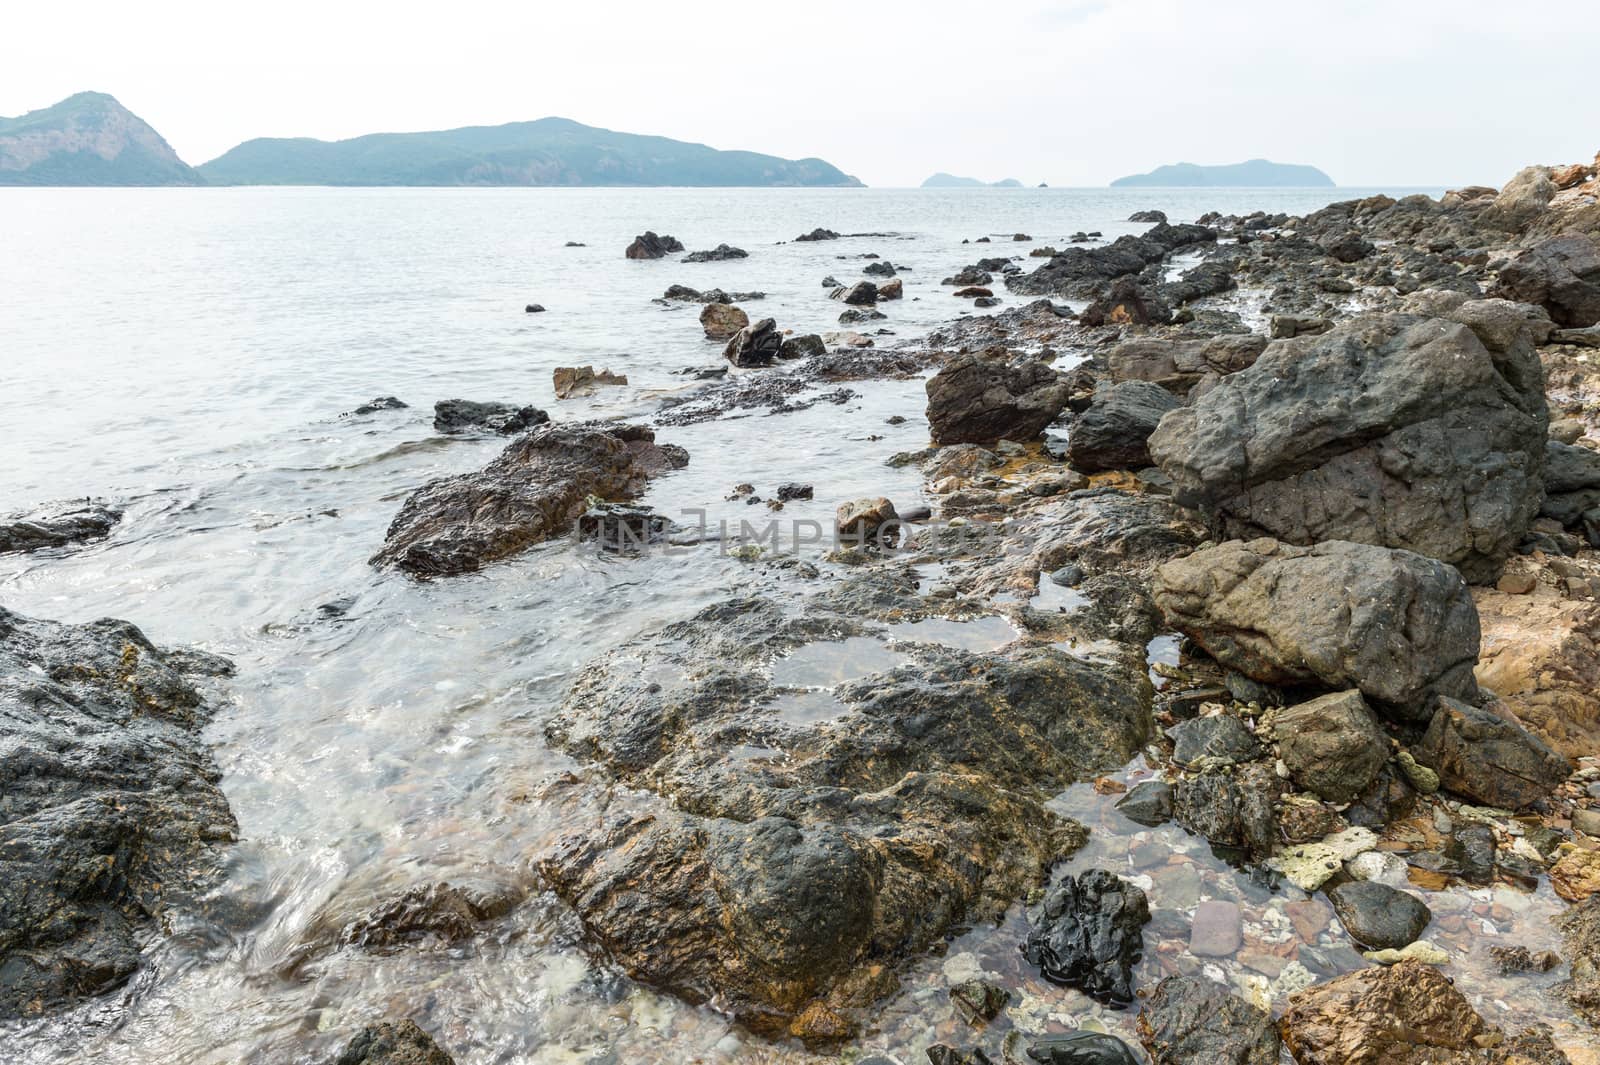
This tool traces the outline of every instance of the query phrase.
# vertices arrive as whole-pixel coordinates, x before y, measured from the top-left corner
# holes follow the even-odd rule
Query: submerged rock
[[[1472,582],[1492,582],[1539,510],[1547,419],[1539,361],[1518,305],[1477,300],[1452,313],[1463,322],[1391,314],[1352,320],[1322,336],[1275,343],[1249,368],[1222,378],[1193,404],[1168,415],[1150,439],[1151,455],[1173,481],[1176,499],[1205,511],[1226,537],[1273,536],[1299,545],[1342,540],[1406,549],[1453,564]]]
[[[620,386],[629,384],[627,376],[604,369],[597,371],[591,366],[575,367],[556,367],[553,372],[553,387],[558,400],[592,395],[602,386]]]
[[[1429,908],[1414,895],[1376,881],[1368,880],[1343,883],[1330,889],[1327,895],[1347,933],[1363,947],[1376,950],[1404,948],[1420,937],[1433,917]]]
[[[1593,895],[1556,918],[1554,923],[1562,935],[1563,953],[1570,965],[1570,980],[1565,994],[1574,1008],[1589,1024],[1600,1026],[1600,895]],[[1545,969],[1554,967],[1546,964]]]
[[[218,786],[221,775],[200,737],[210,710],[194,679],[232,671],[226,660],[200,653],[161,651],[129,622],[105,619],[78,626],[34,619],[0,610],[0,869],[0,1019],[46,1013],[118,987],[140,966],[140,941],[156,931],[173,901],[194,897],[211,883],[218,869],[213,844],[235,838],[236,823]]]
[[[1544,798],[1565,780],[1572,768],[1567,760],[1521,726],[1485,710],[1447,697],[1438,699],[1438,707],[1421,742],[1412,750],[1418,762],[1438,773],[1441,787],[1481,804],[1515,811]]]
[[[340,416],[342,417],[359,416],[390,410],[405,409],[410,406],[396,396],[381,396],[367,402]]]
[[[436,402],[433,425],[437,432],[453,434],[477,430],[485,430],[505,435],[520,433],[550,420],[546,411],[534,407],[495,402],[479,402],[460,399],[449,399]]]
[[[1089,1031],[1078,1031],[1060,1035],[1043,1037],[1032,1042],[1027,1049],[1028,1058],[1040,1065],[1139,1065],[1138,1060],[1126,1043],[1112,1035]]]
[[[1451,566],[1408,552],[1337,541],[1303,548],[1264,538],[1250,542],[1231,541],[1161,566],[1156,578],[1154,597],[1172,625],[1189,636],[1220,663],[1258,681],[1278,686],[1317,685],[1338,689],[1356,688],[1388,714],[1417,723],[1432,718],[1434,696],[1470,697],[1476,690],[1472,672],[1479,643],[1478,617],[1463,579]]]
[[[516,440],[481,471],[437,479],[412,492],[388,528],[384,546],[371,560],[373,565],[396,567],[418,578],[468,573],[568,531],[593,497],[615,501],[636,498],[650,478],[688,463],[683,449],[656,444],[653,431],[616,422],[543,425]]]
[[[1130,820],[1148,827],[1157,827],[1171,820],[1173,812],[1173,794],[1171,785],[1162,780],[1148,780],[1135,785],[1115,804],[1115,808]]]
[[[749,256],[745,250],[721,243],[715,249],[693,252],[686,256],[682,261],[688,263],[711,262],[745,258]]]
[[[1137,470],[1152,464],[1147,441],[1165,414],[1181,405],[1180,400],[1160,385],[1143,381],[1126,381],[1097,387],[1090,407],[1073,421],[1068,440],[1067,459],[1074,468],[1089,473],[1109,470]]]
[[[1474,1010],[1449,979],[1433,968],[1411,960],[1386,968],[1367,968],[1293,994],[1279,1025],[1283,1039],[1298,1065],[1427,1065],[1488,1063],[1480,1037],[1491,1043],[1496,1033]]]
[[[440,1048],[432,1037],[411,1020],[397,1022],[385,1022],[365,1028],[355,1036],[338,1057],[332,1061],[332,1065],[454,1065],[453,1059]]]
[[[435,938],[448,943],[470,939],[481,923],[505,915],[518,900],[517,894],[503,889],[485,889],[477,886],[459,887],[444,882],[417,886],[383,902],[345,926],[340,932],[339,941],[342,945],[357,946],[376,952],[391,951],[418,940]]]
[[[1205,978],[1174,976],[1163,979],[1141,1009],[1137,1022],[1141,1041],[1150,1054],[1153,1065],[1278,1065],[1281,1042],[1272,1016],[1234,996],[1227,989]]]
[[[1089,869],[1075,879],[1066,877],[1049,890],[1023,946],[1024,957],[1052,982],[1079,989],[1093,999],[1119,1007],[1133,1002],[1132,971],[1143,952],[1142,929],[1151,916],[1144,891],[1102,869]]]
[[[1065,409],[1071,389],[1048,365],[1034,361],[1012,362],[1001,354],[963,355],[950,360],[927,383],[927,415],[933,440],[940,445],[964,443],[991,444],[1001,438],[1020,442],[1034,439]]]
[[[0,522],[0,553],[27,552],[87,541],[106,536],[121,519],[123,511],[100,502],[87,499],[82,501],[65,502],[51,505],[29,513],[13,516]]]

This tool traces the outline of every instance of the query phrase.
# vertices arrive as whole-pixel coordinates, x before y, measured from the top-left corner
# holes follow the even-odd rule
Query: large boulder
[[[780,357],[784,341],[783,334],[778,330],[774,318],[765,318],[748,324],[737,331],[725,346],[724,355],[733,365],[744,368],[770,365]]]
[[[1141,1042],[1149,1052],[1153,1065],[1277,1065],[1280,1057],[1280,1038],[1271,1015],[1243,1001],[1221,985],[1203,977],[1173,976],[1163,979],[1140,1009],[1137,1023]]]
[[[226,661],[199,652],[160,650],[132,623],[107,619],[79,625],[31,619],[0,607],[0,871],[0,1020],[50,1012],[124,984],[140,965],[141,943],[160,931],[172,901],[193,898],[210,885],[218,870],[214,845],[234,839],[237,825],[218,786],[221,775],[200,737],[210,709],[199,683],[231,670]]]
[[[1416,761],[1438,773],[1442,788],[1487,806],[1518,810],[1546,797],[1565,780],[1573,768],[1564,757],[1516,723],[1475,706],[1448,697],[1441,698],[1423,739],[1413,751]]]
[[[1583,527],[1596,508],[1600,508],[1600,451],[1551,440],[1546,443],[1546,459],[1544,471],[1545,496],[1541,509],[1542,516],[1553,518],[1568,527]]]
[[[436,402],[433,425],[436,431],[448,434],[457,434],[475,431],[486,431],[506,435],[512,435],[548,422],[550,417],[544,410],[528,405],[521,406],[500,402],[483,402],[460,399],[449,399]]]
[[[932,439],[940,445],[963,443],[991,444],[1000,439],[1026,441],[1035,438],[1066,408],[1071,388],[1045,363],[1029,360],[1012,362],[1002,354],[963,354],[952,359],[926,383],[927,413]]]
[[[1285,709],[1276,716],[1274,728],[1279,740],[1280,757],[1296,784],[1328,802],[1340,804],[1351,802],[1371,784],[1388,759],[1390,743],[1358,689],[1323,696]]]
[[[1572,760],[1600,748],[1600,602],[1563,597],[1558,590],[1540,585],[1530,594],[1512,594],[1488,588],[1474,590],[1484,639],[1476,674],[1479,685],[1500,697],[1528,729]]]
[[[700,314],[700,320],[705,336],[710,339],[726,339],[733,336],[748,325],[750,321],[747,313],[741,308],[726,303],[707,303]]]
[[[651,477],[688,463],[683,449],[656,445],[653,431],[641,427],[608,423],[545,424],[513,442],[481,471],[437,479],[411,493],[389,526],[382,549],[371,558],[373,565],[396,567],[417,578],[468,573],[568,531],[593,497],[614,501],[636,498]]]
[[[50,505],[27,513],[14,515],[0,522],[0,553],[27,552],[66,545],[105,537],[122,518],[123,510],[92,500],[79,500]]]
[[[652,231],[647,231],[637,237],[625,250],[626,258],[636,260],[660,259],[671,253],[685,251],[684,245],[673,236],[661,236]]]
[[[1434,696],[1470,697],[1477,691],[1472,672],[1479,646],[1478,617],[1466,585],[1454,568],[1413,553],[1344,542],[1298,547],[1268,538],[1249,542],[1231,541],[1165,564],[1158,571],[1153,594],[1171,626],[1185,633],[1221,664],[1262,683],[1284,686],[1316,686],[1339,690],[1355,688],[1386,713],[1405,721],[1425,722],[1434,714]]]
[[[1544,166],[1529,166],[1520,171],[1503,187],[1490,204],[1479,216],[1480,223],[1500,229],[1514,231],[1521,230],[1547,210],[1558,189],[1552,178],[1551,168]]]
[[[1600,323],[1600,246],[1590,237],[1575,233],[1565,233],[1542,242],[1523,252],[1501,269],[1494,294],[1508,299],[1543,306],[1556,325],[1566,328],[1582,328]]]
[[[1152,456],[1173,481],[1178,500],[1203,510],[1225,536],[1271,536],[1301,545],[1341,539],[1409,550],[1456,565],[1473,582],[1493,581],[1538,512],[1548,417],[1540,367],[1526,320],[1496,301],[1474,301],[1453,312],[1460,321],[1387,314],[1352,320],[1318,336],[1274,342],[1249,369],[1224,377],[1194,403],[1167,415],[1149,441]]]
[[[1246,369],[1253,364],[1267,346],[1267,339],[1257,334],[1233,334],[1204,339],[1151,338],[1126,341],[1111,349],[1106,358],[1113,381],[1152,381],[1179,396],[1187,395],[1194,386],[1209,377],[1225,376]]]
[[[1090,406],[1074,420],[1068,439],[1067,460],[1075,468],[1085,473],[1112,470],[1136,470],[1151,465],[1147,440],[1165,414],[1181,405],[1179,399],[1160,385],[1144,381],[1126,381],[1115,384],[1104,384],[1097,388]]]

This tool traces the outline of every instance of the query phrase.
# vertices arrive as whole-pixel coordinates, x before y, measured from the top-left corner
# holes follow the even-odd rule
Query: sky
[[[1321,167],[1341,185],[1501,185],[1524,164],[1589,160],[1600,146],[1594,59],[1600,52],[1600,5],[1590,0],[944,0],[758,0],[712,5],[620,0],[432,3],[280,0],[268,5],[80,0],[71,4],[11,4],[0,76],[0,115],[18,115],[86,89],[109,92],[161,132],[186,161],[197,165],[254,136],[344,137],[562,116],[593,125],[790,157],[820,156],[873,186],[915,185],[934,172],[1089,187],[1171,162],[1224,163],[1259,157]]]

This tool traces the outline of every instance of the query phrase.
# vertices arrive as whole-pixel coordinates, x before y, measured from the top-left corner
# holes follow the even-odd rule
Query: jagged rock
[[[1151,464],[1147,441],[1165,414],[1181,405],[1176,397],[1160,385],[1143,381],[1125,381],[1117,384],[1104,384],[1097,388],[1090,407],[1074,420],[1068,439],[1067,458],[1072,467],[1084,472],[1141,469]]]
[[[1173,812],[1173,794],[1171,785],[1161,780],[1148,780],[1135,785],[1115,804],[1115,808],[1131,821],[1149,827],[1156,827],[1171,820]]]
[[[1557,894],[1571,902],[1581,902],[1600,892],[1600,852],[1575,848],[1564,855],[1550,868],[1550,884]]]
[[[1570,966],[1570,979],[1565,993],[1573,1007],[1589,1024],[1600,1026],[1600,895],[1592,895],[1553,920],[1562,937],[1562,950]]]
[[[712,339],[725,339],[733,336],[749,324],[748,314],[740,308],[728,304],[718,303],[709,303],[704,306],[699,318],[705,337]]]
[[[1028,295],[1054,295],[1077,299],[1094,299],[1101,295],[1108,281],[1139,273],[1152,264],[1159,263],[1171,252],[1216,240],[1217,231],[1199,226],[1159,223],[1139,236],[1125,235],[1106,246],[1094,248],[1070,247],[1030,273],[1010,276],[1005,280],[1009,290]]]
[[[1168,221],[1167,215],[1162,210],[1138,210],[1128,217],[1127,221],[1135,223],[1164,223]]]
[[[1432,718],[1435,694],[1470,697],[1476,690],[1472,672],[1479,641],[1477,614],[1465,584],[1453,568],[1409,552],[1340,542],[1301,548],[1265,538],[1251,542],[1231,541],[1161,566],[1153,594],[1172,626],[1187,634],[1220,663],[1260,682],[1279,686],[1318,685],[1335,689],[1357,688],[1385,713],[1417,723]]]
[[[887,316],[874,308],[848,308],[839,315],[838,320],[840,324],[851,325],[874,321],[885,320]]]
[[[417,577],[453,575],[473,571],[569,530],[592,496],[613,501],[635,498],[650,478],[688,463],[683,449],[656,445],[653,431],[625,424],[578,424],[542,425],[511,443],[504,452],[480,471],[431,481],[410,495],[388,528],[383,548],[370,560],[377,566],[393,566]]]
[[[886,541],[891,545],[898,540],[900,519],[892,502],[883,496],[855,500],[840,504],[836,509],[835,531],[841,542],[854,545],[866,545]]]
[[[1541,514],[1559,521],[1568,528],[1583,529],[1588,514],[1600,505],[1600,452],[1551,440],[1546,442],[1546,459],[1544,471],[1545,495],[1541,508]]]
[[[1420,938],[1432,918],[1432,913],[1422,901],[1412,894],[1373,880],[1357,880],[1338,885],[1328,890],[1327,895],[1347,933],[1363,947],[1376,950],[1403,948]]]
[[[1358,690],[1334,693],[1285,709],[1276,716],[1274,727],[1279,740],[1280,756],[1297,785],[1336,805],[1351,802],[1370,786],[1389,757],[1388,739]]]
[[[1106,325],[1131,325],[1140,326],[1165,323],[1171,320],[1171,311],[1157,291],[1145,287],[1132,277],[1121,277],[1112,282],[1105,294],[1096,299],[1080,313],[1079,320],[1083,325],[1091,327]]]
[[[1522,727],[1491,712],[1448,697],[1441,697],[1423,740],[1412,750],[1418,762],[1438,773],[1442,788],[1485,805],[1515,811],[1547,797],[1569,774],[1572,768],[1565,758]]]
[[[869,281],[860,281],[853,284],[837,288],[830,294],[830,298],[855,306],[869,306],[875,304],[878,300],[878,290],[876,285]]]
[[[795,237],[795,242],[814,242],[840,239],[840,234],[834,231],[820,227],[818,227],[808,233]]]
[[[394,950],[417,940],[435,938],[448,942],[463,941],[474,935],[479,924],[507,914],[518,899],[517,894],[500,889],[487,889],[476,886],[458,887],[445,882],[416,886],[385,901],[346,925],[340,932],[339,943],[378,952]]]
[[[1037,915],[1031,918],[1031,929],[1023,947],[1024,957],[1052,982],[1078,989],[1095,1000],[1122,1007],[1133,1001],[1132,970],[1143,954],[1142,929],[1151,916],[1144,891],[1104,870],[1091,868],[1075,878],[1064,878],[1049,890]]]
[[[1174,820],[1215,845],[1239,850],[1252,857],[1260,857],[1270,853],[1278,838],[1278,825],[1273,806],[1282,789],[1270,766],[1262,763],[1251,763],[1235,770],[1221,769],[1207,770],[1179,781],[1174,788]]]
[[[645,506],[627,503],[602,503],[589,506],[577,519],[576,527],[579,540],[597,544],[602,551],[617,553],[638,553],[649,545],[661,542],[673,527],[673,523],[665,516]]]
[[[975,286],[985,286],[993,283],[993,277],[989,271],[979,266],[969,266],[963,268],[955,274],[942,280],[941,284],[958,287]]]
[[[1333,322],[1325,318],[1282,314],[1272,316],[1269,325],[1271,339],[1290,339],[1298,337],[1317,336],[1327,333],[1333,328]]]
[[[66,545],[105,537],[122,518],[123,510],[93,500],[57,503],[26,514],[14,515],[0,522],[0,553],[27,552]]]
[[[1544,307],[1555,324],[1564,328],[1583,328],[1600,323],[1600,247],[1592,238],[1576,233],[1565,233],[1542,242],[1524,251],[1500,270],[1494,294],[1512,300]]]
[[[1010,993],[997,985],[974,979],[966,981],[951,989],[950,996],[951,1002],[967,1024],[973,1026],[981,1026],[999,1015],[1010,1001]]]
[[[779,358],[785,337],[778,331],[774,318],[765,318],[749,324],[737,331],[725,347],[724,355],[733,365],[746,368],[769,365]]]
[[[664,258],[667,254],[685,250],[683,244],[672,236],[659,236],[651,230],[635,238],[625,251],[627,259],[639,260]]]
[[[1168,731],[1175,743],[1173,759],[1177,764],[1187,767],[1232,765],[1252,759],[1259,751],[1254,735],[1235,715],[1225,713],[1183,721]]]
[[[1477,1039],[1494,1033],[1445,975],[1428,966],[1411,960],[1391,967],[1363,969],[1294,994],[1279,1026],[1283,1041],[1299,1065],[1469,1065],[1488,1061]]]
[[[1151,454],[1173,482],[1177,500],[1203,510],[1226,536],[1272,535],[1295,544],[1345,540],[1407,549],[1454,564],[1473,582],[1492,582],[1539,510],[1547,419],[1540,367],[1528,329],[1515,329],[1509,346],[1496,348],[1511,320],[1493,300],[1463,304],[1455,314],[1469,324],[1392,314],[1347,321],[1321,337],[1275,343],[1249,368],[1222,378],[1193,404],[1168,414],[1149,441]]]
[[[989,444],[1001,439],[1020,442],[1033,439],[1065,409],[1071,389],[1047,364],[1034,361],[1013,362],[1000,355],[968,354],[952,358],[926,385],[928,400],[927,415],[933,442],[943,445],[963,443]]]
[[[553,388],[558,400],[592,395],[602,386],[622,386],[628,384],[627,376],[603,369],[596,372],[591,365],[578,367],[557,367],[552,371]]]
[[[410,406],[397,397],[391,396],[382,396],[374,399],[357,407],[351,411],[344,413],[341,417],[366,415],[388,410],[405,409]]]
[[[1376,251],[1376,247],[1362,236],[1359,231],[1352,229],[1322,239],[1318,243],[1322,250],[1331,257],[1343,263],[1354,263],[1371,255]]]
[[[1457,827],[1452,833],[1446,848],[1446,856],[1456,863],[1460,879],[1468,883],[1482,886],[1493,883],[1495,876],[1497,846],[1493,830],[1487,825],[1480,823],[1468,823]]]
[[[690,253],[682,261],[686,263],[694,263],[720,261],[745,258],[749,256],[745,250],[722,243],[714,249]]]
[[[550,420],[547,412],[535,407],[496,402],[480,402],[461,399],[449,399],[436,402],[433,424],[436,431],[449,434],[454,434],[477,430],[484,430],[505,435],[520,433]]]
[[[1209,377],[1236,373],[1252,365],[1267,346],[1266,338],[1252,334],[1218,336],[1203,340],[1168,339],[1138,339],[1124,342],[1111,349],[1107,356],[1107,362],[1113,381],[1135,380],[1153,382],[1180,396],[1187,395],[1194,386]]]
[[[454,1065],[453,1059],[441,1049],[429,1035],[411,1020],[397,1022],[385,1022],[365,1028],[355,1036],[338,1057],[332,1061],[332,1065]]]
[[[896,269],[889,260],[881,260],[868,263],[863,269],[863,273],[872,276],[879,276],[887,278],[892,278],[896,276]]]
[[[140,965],[141,942],[158,930],[171,901],[199,896],[219,872],[213,844],[234,839],[238,827],[217,782],[222,777],[200,737],[211,710],[195,680],[232,671],[226,660],[198,652],[161,651],[129,622],[107,619],[79,625],[32,619],[0,608],[0,887],[0,1020],[50,1012],[123,985]]]
[[[795,482],[788,482],[779,485],[775,492],[776,498],[781,502],[787,502],[795,500],[809,500],[813,498],[814,491],[812,485]]]
[[[1130,1048],[1122,1040],[1107,1034],[1090,1031],[1077,1031],[1060,1035],[1043,1037],[1030,1044],[1027,1050],[1028,1057],[1041,1065],[1139,1065]]]
[[[1344,865],[1377,846],[1377,838],[1371,830],[1353,826],[1319,841],[1282,848],[1268,862],[1269,867],[1282,873],[1289,882],[1307,892],[1316,891],[1344,869]]]
[[[788,360],[827,355],[826,344],[818,334],[800,334],[785,338],[779,348],[778,355],[779,360]]]
[[[1280,1040],[1273,1018],[1208,979],[1174,975],[1163,980],[1142,1006],[1138,1019],[1139,1038],[1151,1056],[1152,1065],[1275,1065],[1280,1057]]]
[[[730,293],[718,288],[702,291],[678,283],[668,287],[661,300],[668,301],[733,304],[765,299],[765,293],[760,291]]]

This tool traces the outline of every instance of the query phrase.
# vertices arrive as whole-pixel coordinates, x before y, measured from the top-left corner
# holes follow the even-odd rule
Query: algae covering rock
[[[1228,542],[1168,563],[1158,570],[1153,595],[1169,621],[1223,665],[1260,682],[1274,685],[1358,689],[1384,712],[1403,721],[1422,722],[1432,718],[1434,696],[1470,697],[1476,690],[1473,674],[1479,643],[1478,617],[1466,585],[1454,568],[1410,552],[1343,542],[1298,547],[1270,539]]]
[[[454,1065],[453,1059],[440,1048],[431,1036],[410,1019],[398,1022],[385,1022],[365,1028],[355,1036],[340,1055],[333,1061],[331,1065]]]
[[[1223,987],[1205,978],[1174,976],[1163,979],[1141,1009],[1138,1019],[1139,1037],[1156,1065],[1277,1065],[1280,1055],[1280,1039],[1272,1016],[1238,998]]]
[[[108,619],[77,626],[32,619],[0,608],[0,887],[0,1019],[44,1013],[121,986],[139,967],[141,948],[173,901],[187,899],[210,884],[216,871],[215,843],[234,839],[237,826],[217,783],[221,775],[199,737],[210,711],[196,679],[232,671],[226,661],[203,653],[159,650],[131,623]]]
[[[1454,312],[1463,321],[1383,314],[1347,321],[1323,335],[1274,342],[1250,368],[1222,378],[1193,404],[1167,415],[1150,439],[1150,454],[1174,482],[1176,499],[1206,512],[1224,537],[1272,536],[1296,544],[1351,541],[1408,550],[1453,564],[1473,583],[1492,582],[1540,509],[1547,415],[1542,372],[1529,329],[1509,329],[1503,301],[1476,301]]]
[[[418,577],[453,575],[470,572],[520,552],[546,539],[566,533],[595,497],[612,502],[636,498],[650,478],[687,464],[687,453],[680,448],[656,444],[653,430],[611,422],[543,425],[513,442],[481,471],[433,480],[411,494],[389,526],[383,548],[370,560],[375,566],[392,566]]]
[[[591,939],[633,977],[695,1002],[714,1001],[760,1031],[839,1039],[860,1019],[860,1009],[895,988],[897,967],[960,928],[997,918],[1085,839],[1081,828],[1048,812],[1042,802],[1058,787],[1122,765],[1148,736],[1151,690],[1138,657],[1092,663],[1044,646],[971,652],[914,639],[887,647],[885,619],[910,622],[928,611],[909,572],[870,570],[800,606],[765,598],[731,599],[602,656],[582,672],[547,730],[554,745],[592,767],[592,779],[572,784],[575,829],[537,860],[548,885],[574,909]]]

